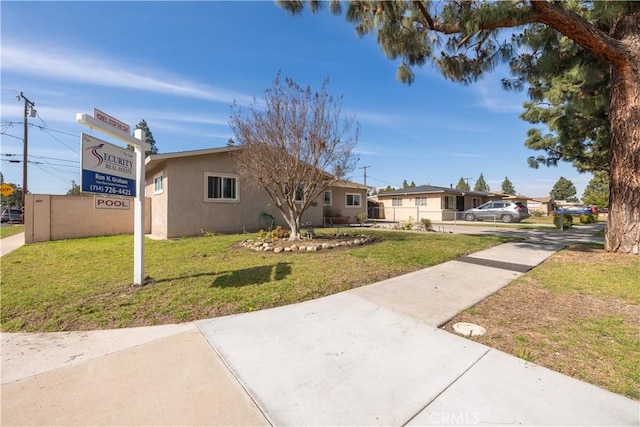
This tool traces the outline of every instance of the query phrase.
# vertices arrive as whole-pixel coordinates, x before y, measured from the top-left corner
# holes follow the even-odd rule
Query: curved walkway
[[[583,229],[556,239],[528,236],[528,240],[501,245],[461,259],[324,298],[284,307],[176,325],[101,331],[42,334],[2,334],[2,421],[4,425],[382,425],[639,425],[639,403],[438,329],[439,325],[509,283],[571,241],[590,238],[590,233]]]

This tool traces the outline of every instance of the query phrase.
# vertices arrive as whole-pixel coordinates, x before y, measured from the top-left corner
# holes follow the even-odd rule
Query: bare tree
[[[276,207],[280,210],[291,230],[290,240],[300,239],[301,217],[308,207],[327,189],[353,171],[357,160],[352,153],[359,136],[359,126],[354,117],[343,115],[342,106],[342,96],[335,98],[328,93],[329,80],[325,79],[319,92],[313,92],[310,87],[302,88],[289,77],[282,82],[278,73],[272,88],[266,89],[262,105],[255,99],[246,111],[233,104],[230,125],[241,148],[233,153],[239,174],[253,184],[266,190]]]

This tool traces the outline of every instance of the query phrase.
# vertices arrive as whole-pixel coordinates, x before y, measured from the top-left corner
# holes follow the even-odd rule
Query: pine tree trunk
[[[621,31],[625,33],[623,41],[630,49],[630,62],[625,66],[612,66],[612,81],[610,111],[611,131],[612,136],[610,152],[610,205],[605,247],[606,251],[640,254],[640,12],[627,17],[628,21],[622,24]]]

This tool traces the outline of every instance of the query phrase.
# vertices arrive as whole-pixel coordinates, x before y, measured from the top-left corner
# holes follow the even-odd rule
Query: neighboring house
[[[198,235],[202,232],[234,233],[248,231],[255,231],[268,225],[263,222],[265,214],[273,216],[276,224],[286,227],[286,222],[264,189],[249,182],[237,173],[231,153],[243,147],[224,147],[219,148],[151,155],[146,160],[146,196],[151,198],[151,235],[163,238],[172,238]],[[340,181],[337,185],[327,190],[307,209],[302,217],[302,223],[310,223],[315,226],[323,224],[326,209],[333,210],[332,215],[344,218],[349,222],[355,222],[356,215],[366,212],[366,195],[368,187],[348,181]]]
[[[378,218],[393,221],[418,221],[423,218],[427,218],[433,221],[450,221],[456,219],[461,219],[461,215],[456,213],[478,206],[492,199],[501,199],[492,193],[469,191],[463,191],[452,188],[425,185],[416,187],[401,189],[389,192],[377,193],[377,206]]]
[[[533,197],[526,201],[527,207],[531,213],[536,212],[540,212],[546,215],[551,215],[556,208],[556,204],[554,200],[550,197]]]

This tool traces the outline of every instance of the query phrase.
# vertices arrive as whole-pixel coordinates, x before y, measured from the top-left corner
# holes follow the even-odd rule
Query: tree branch
[[[538,0],[531,0],[532,7],[538,13],[536,21],[548,25],[595,55],[616,66],[627,65],[630,57],[629,53],[624,44],[601,31],[579,15],[560,4]]]
[[[512,17],[502,19],[479,25],[477,32],[485,30],[494,30],[502,28],[512,28],[527,24],[538,22],[536,14],[530,9],[516,11],[516,15]],[[454,34],[463,32],[460,22],[451,23],[447,23],[438,20],[434,20],[424,5],[422,1],[418,0],[413,0],[413,3],[422,14],[428,25],[429,29],[444,34]]]

